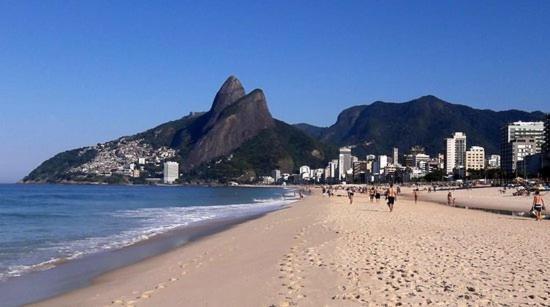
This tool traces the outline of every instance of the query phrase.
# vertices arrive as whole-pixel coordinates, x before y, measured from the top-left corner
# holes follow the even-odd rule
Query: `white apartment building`
[[[508,143],[520,139],[534,139],[536,146],[536,151],[540,152],[542,144],[544,143],[544,122],[526,122],[518,121],[507,125],[503,129],[503,143]]]
[[[483,147],[477,146],[473,146],[467,151],[466,152],[466,167],[465,165],[466,170],[480,170],[484,169],[485,165],[485,152]]]
[[[378,174],[383,174],[384,172],[384,170],[388,164],[388,157],[385,155],[379,155],[376,160],[373,164],[373,173]]]
[[[445,169],[447,174],[451,174],[455,168],[465,168],[466,152],[466,137],[465,133],[461,132],[455,132],[453,137],[446,139]]]
[[[325,178],[334,178],[337,176],[338,164],[338,160],[331,160],[333,161],[329,161],[327,168],[328,170],[326,176],[325,174]]]
[[[345,180],[348,170],[352,169],[352,163],[351,148],[346,146],[347,147],[341,147],[340,149],[338,167],[338,176],[340,180]]]
[[[281,179],[281,171],[278,169],[276,169],[272,171],[272,176],[276,183],[277,182]]]
[[[164,183],[169,184],[173,184],[179,177],[179,163],[171,161],[169,161],[164,163],[163,179]]]
[[[309,179],[311,175],[311,170],[309,166],[305,165],[304,165],[300,167],[299,170],[300,177],[303,179]]]
[[[518,121],[507,125],[502,128],[502,138],[500,151],[501,157],[501,166],[504,171],[508,173],[512,173],[515,172],[517,162],[522,161],[525,156],[536,154],[541,152],[541,149],[544,142],[544,122],[526,122]]]

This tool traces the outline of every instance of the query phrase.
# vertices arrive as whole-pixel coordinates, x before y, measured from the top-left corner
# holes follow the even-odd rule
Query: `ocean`
[[[173,230],[180,229],[219,220],[241,219],[258,215],[281,208],[293,201],[290,197],[284,198],[284,194],[290,191],[280,188],[216,187],[75,185],[9,185],[0,185],[0,284],[31,272],[49,270],[61,263],[99,253],[123,248]]]

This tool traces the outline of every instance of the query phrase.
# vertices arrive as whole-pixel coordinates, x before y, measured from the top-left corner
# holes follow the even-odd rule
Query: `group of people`
[[[388,188],[382,188],[373,186],[369,188],[367,187],[337,187],[323,186],[322,189],[323,194],[330,197],[334,196],[334,190],[344,189],[349,200],[349,204],[353,204],[354,196],[356,192],[361,193],[367,193],[371,202],[379,202],[383,194],[384,195],[389,211],[392,212],[398,195],[402,192],[399,186],[394,187],[391,183]],[[542,212],[546,210],[544,200],[539,191],[535,191],[531,211],[534,215],[536,220],[539,221],[543,219]],[[452,191],[448,191],[447,196],[447,204],[450,206],[456,206],[455,199]],[[414,187],[412,193],[413,193],[414,203],[417,203],[419,196],[419,187]],[[435,186],[433,190],[428,190],[428,192],[435,191]]]
[[[384,195],[387,202],[388,207],[391,213],[393,211],[394,205],[398,195],[400,194],[401,190],[399,186],[395,187],[391,183],[387,189],[381,189],[377,187],[373,186],[369,189],[370,188],[356,187],[349,187],[345,188],[347,195],[350,204],[353,204],[353,199],[356,192],[363,193],[368,193],[371,202],[377,201],[378,203],[382,195]],[[322,190],[323,194],[329,197],[334,196],[334,191],[332,187],[324,187],[323,185]],[[336,191],[338,188],[336,186]]]

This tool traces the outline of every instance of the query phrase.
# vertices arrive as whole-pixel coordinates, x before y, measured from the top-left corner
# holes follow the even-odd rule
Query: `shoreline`
[[[59,259],[52,263],[43,265],[53,265],[53,267],[42,270],[36,269],[26,272],[19,276],[9,277],[5,280],[0,281],[0,295],[3,299],[4,306],[17,306],[31,304],[56,297],[94,284],[94,280],[112,271],[144,261],[185,246],[206,237],[226,230],[239,224],[262,217],[267,214],[288,208],[291,203],[274,210],[242,216],[202,221],[192,225],[179,227],[123,247],[111,250],[105,250],[72,259]],[[36,290],[30,293],[26,290],[31,286]]]

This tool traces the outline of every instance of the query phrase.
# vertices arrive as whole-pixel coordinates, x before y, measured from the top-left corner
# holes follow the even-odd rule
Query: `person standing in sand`
[[[448,205],[451,206],[452,204],[452,193],[453,192],[449,191],[447,197],[448,201]]]
[[[353,199],[354,193],[352,190],[353,189],[347,188],[347,192],[349,200],[350,205],[351,204],[353,203]]]
[[[374,200],[375,195],[375,191],[374,186],[369,190],[369,194],[370,202],[372,203]]]
[[[397,192],[396,189],[393,188],[393,184],[390,184],[390,186],[387,191],[386,193],[387,197],[387,203],[390,210],[391,213],[393,210],[394,203],[397,196]]]
[[[413,191],[414,201],[415,205],[417,203],[418,195],[417,191],[415,188]]]
[[[533,210],[535,211],[535,215],[536,221],[541,221],[542,219],[542,210],[545,210],[545,205],[544,200],[540,194],[541,193],[537,190],[535,193],[533,200]]]

